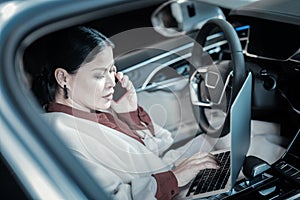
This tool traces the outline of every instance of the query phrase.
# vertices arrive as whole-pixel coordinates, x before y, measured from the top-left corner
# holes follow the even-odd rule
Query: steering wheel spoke
[[[194,107],[194,113],[198,121],[200,128],[212,137],[222,137],[229,133],[230,126],[229,111],[234,99],[246,77],[246,73],[244,59],[241,46],[240,41],[233,27],[226,21],[222,19],[211,19],[202,27],[197,36],[194,45],[192,53],[191,66],[198,66],[190,71],[190,90],[191,102]],[[217,64],[207,58],[207,52],[204,52],[203,48],[205,44],[206,39],[209,35],[216,27],[220,29],[220,31],[224,33],[225,39],[227,40],[231,54],[231,61],[223,61]],[[225,115],[219,115],[225,119],[220,121],[223,123],[219,126],[213,126],[214,120],[219,121],[220,117],[218,119],[214,119],[214,115],[207,116],[209,112],[206,110],[218,110]]]

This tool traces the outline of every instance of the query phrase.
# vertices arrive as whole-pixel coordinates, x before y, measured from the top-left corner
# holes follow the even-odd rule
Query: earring
[[[65,98],[68,99],[68,91],[66,86],[65,84],[63,89],[65,94]]]

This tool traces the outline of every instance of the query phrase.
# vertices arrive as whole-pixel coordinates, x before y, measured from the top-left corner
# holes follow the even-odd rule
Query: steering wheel
[[[237,94],[246,78],[245,62],[240,41],[235,30],[230,23],[222,19],[211,19],[206,22],[199,32],[194,43],[191,60],[190,81],[189,85],[190,89],[191,101],[193,106],[193,110],[200,127],[204,132],[212,137],[222,137],[226,135],[230,132],[230,108]],[[214,63],[208,53],[203,50],[207,38],[216,27],[221,31],[218,34],[228,42],[231,56],[231,61],[223,61],[218,63]],[[214,124],[214,120],[219,122]]]

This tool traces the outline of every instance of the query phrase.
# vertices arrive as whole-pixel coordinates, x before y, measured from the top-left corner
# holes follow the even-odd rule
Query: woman
[[[48,113],[43,114],[46,120],[58,130],[58,134],[66,143],[68,147],[113,198],[118,199],[172,199],[178,192],[178,188],[185,185],[201,170],[207,168],[219,168],[217,162],[211,154],[199,152],[201,137],[197,138],[178,150],[172,150],[165,152],[173,142],[170,132],[154,124],[148,115],[137,103],[137,96],[133,85],[127,76],[117,71],[113,57],[113,43],[96,30],[84,27],[75,27],[55,33],[39,41],[27,50],[25,57],[25,64],[42,66],[42,73],[33,81],[32,90]],[[117,103],[113,101],[114,87],[117,78],[128,92]],[[31,59],[31,53],[35,54],[35,59]],[[36,58],[36,54],[40,55],[39,59]],[[206,145],[203,141],[202,146]]]

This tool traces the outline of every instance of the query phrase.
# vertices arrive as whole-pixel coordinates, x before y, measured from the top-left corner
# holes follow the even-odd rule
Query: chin
[[[109,103],[102,104],[98,106],[95,106],[96,110],[106,110],[110,108],[111,106],[111,102],[107,102]]]

